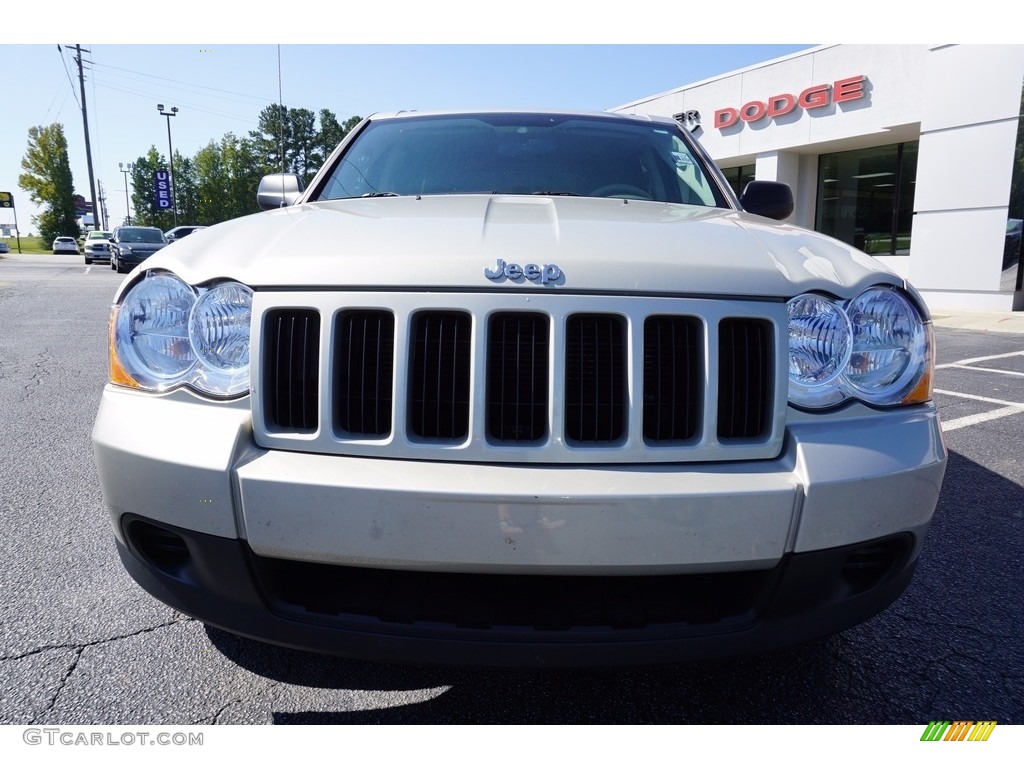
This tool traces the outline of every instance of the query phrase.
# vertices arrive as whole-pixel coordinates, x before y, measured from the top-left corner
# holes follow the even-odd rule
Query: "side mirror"
[[[294,204],[304,190],[304,185],[299,175],[282,173],[265,175],[260,181],[257,192],[257,203],[262,210],[266,210],[288,206]]]
[[[745,211],[758,215],[777,220],[786,219],[794,211],[794,201],[791,188],[787,184],[773,181],[760,181],[756,180],[747,184],[739,201]]]

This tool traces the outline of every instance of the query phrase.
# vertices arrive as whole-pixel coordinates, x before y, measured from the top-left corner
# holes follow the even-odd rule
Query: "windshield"
[[[391,195],[522,194],[615,197],[705,206],[728,207],[721,193],[704,172],[677,128],[668,125],[594,116],[498,114],[490,115],[428,116],[371,122],[345,151],[317,196],[318,200]]]
[[[103,239],[105,240],[111,238],[111,233],[103,231],[93,231],[88,234],[87,239]]]
[[[121,242],[130,243],[164,243],[165,239],[163,233],[157,229],[134,228],[126,228],[118,231],[118,237]]]

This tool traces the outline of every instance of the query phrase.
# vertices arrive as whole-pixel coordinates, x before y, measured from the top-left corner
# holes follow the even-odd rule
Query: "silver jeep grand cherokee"
[[[497,665],[580,665],[663,662],[762,651],[839,632],[885,609],[909,584],[939,494],[947,456],[931,395],[934,351],[928,311],[911,287],[867,256],[836,240],[780,223],[793,209],[788,186],[753,181],[738,200],[688,129],[672,120],[615,114],[496,113],[377,114],[349,134],[304,192],[295,176],[266,177],[260,204],[273,210],[225,223],[148,258],[120,286],[110,317],[110,371],[94,429],[95,456],[121,559],[135,580],[158,599],[211,625],[280,645],[380,660]]]

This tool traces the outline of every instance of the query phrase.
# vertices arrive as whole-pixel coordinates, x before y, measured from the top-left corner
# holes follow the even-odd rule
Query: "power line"
[[[75,99],[76,103],[81,111],[81,105],[75,92],[73,80],[67,67],[63,49],[58,43],[58,50],[61,56],[61,60],[68,78],[69,83],[71,87],[71,92]]]
[[[256,124],[259,122],[250,117],[211,110],[176,98],[176,101],[193,110],[209,114],[220,117],[239,120],[249,123]],[[162,95],[120,87],[98,80],[94,76],[93,81],[101,88],[111,90],[147,99],[154,99],[165,98]]]
[[[133,70],[105,64],[93,65],[103,69],[111,69],[138,75],[143,77],[161,81],[174,83],[192,88],[196,88],[223,94],[229,94],[239,98],[239,100],[247,99],[257,101],[261,103],[268,104],[273,103],[272,100],[265,97],[241,93],[236,91],[221,89],[190,82],[167,78]]]

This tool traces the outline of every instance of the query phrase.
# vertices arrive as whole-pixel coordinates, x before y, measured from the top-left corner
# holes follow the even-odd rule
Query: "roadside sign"
[[[0,208],[14,208],[14,202],[13,195],[9,192],[0,192]]]
[[[172,201],[170,181],[170,176],[167,169],[159,169],[153,172],[154,184],[154,199],[156,207],[161,210],[166,210],[172,208]]]

